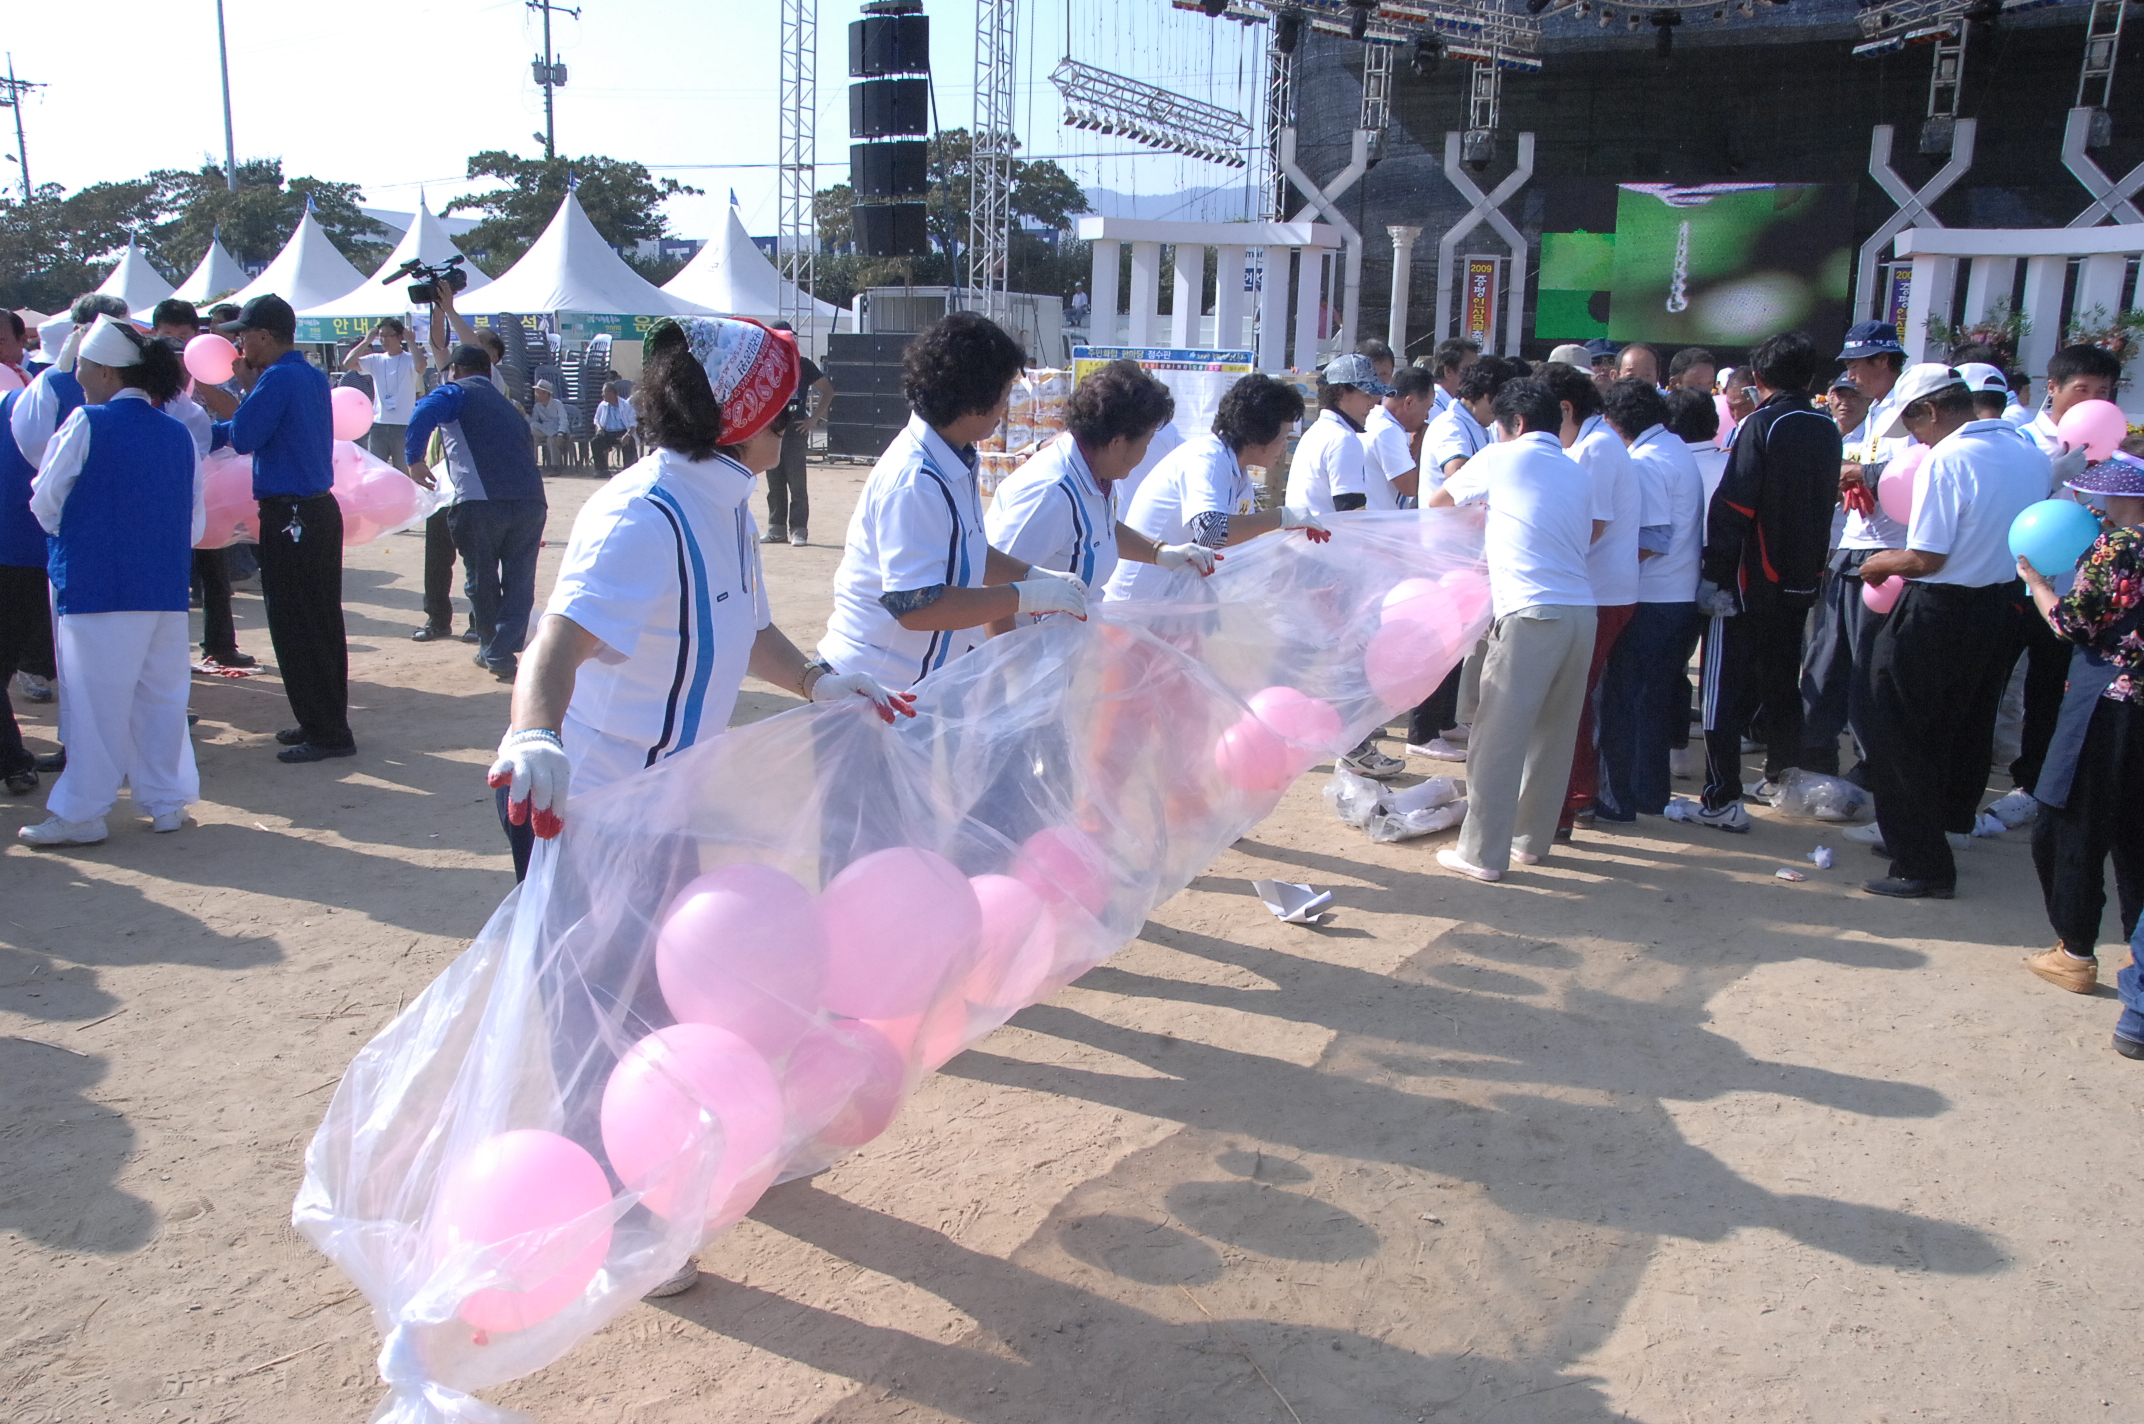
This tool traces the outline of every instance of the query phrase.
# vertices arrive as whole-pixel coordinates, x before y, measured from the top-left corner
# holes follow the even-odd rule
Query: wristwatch
[[[810,701],[812,691],[820,677],[832,673],[834,669],[831,664],[822,658],[815,657],[805,663],[800,678],[801,692],[806,701]]]

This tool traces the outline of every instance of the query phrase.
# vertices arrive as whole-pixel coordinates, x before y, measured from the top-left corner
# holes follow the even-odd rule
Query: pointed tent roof
[[[467,314],[532,314],[558,312],[634,316],[697,315],[715,314],[714,310],[695,301],[670,294],[643,279],[605,241],[570,191],[545,231],[513,267],[482,290],[457,299],[457,308]]]
[[[770,319],[782,314],[784,289],[795,290],[747,234],[736,207],[730,206],[720,229],[663,288],[665,292],[728,314]],[[819,318],[831,322],[841,309],[814,298],[813,308]]]
[[[371,276],[351,292],[315,307],[298,309],[299,319],[334,318],[376,318],[399,315],[409,308],[404,282],[386,286],[382,280],[412,259],[421,259],[430,266],[463,255],[438,219],[420,199],[417,214],[394,251]],[[465,258],[460,269],[468,275],[467,294],[490,285],[493,280]]]
[[[334,246],[309,208],[285,246],[259,277],[226,300],[241,305],[256,296],[274,294],[283,297],[299,313],[350,293],[364,281],[364,277]]]
[[[245,270],[221,243],[220,235],[213,235],[210,246],[193,272],[179,286],[172,295],[200,306],[216,301],[227,294],[243,288],[250,280]]]
[[[173,287],[153,267],[132,239],[112,270],[96,290],[100,294],[120,296],[136,319],[145,321],[155,305],[173,294]]]

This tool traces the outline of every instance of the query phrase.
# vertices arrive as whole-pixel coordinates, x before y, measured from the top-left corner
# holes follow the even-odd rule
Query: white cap
[[[1903,415],[1907,408],[1925,398],[1950,389],[1963,387],[1965,383],[1959,371],[1943,363],[1922,363],[1907,367],[1892,391],[1894,413],[1886,428],[1876,433],[1877,438],[1892,438],[1906,434]]]
[[[120,368],[142,363],[141,347],[109,314],[99,314],[97,321],[87,329],[76,351],[77,358],[88,360],[107,367]]]
[[[56,359],[58,352],[75,329],[75,325],[70,316],[63,313],[39,324],[40,348],[48,361]]]
[[[1582,371],[1590,370],[1593,357],[1581,343],[1565,343],[1554,348],[1549,357],[1549,361],[1572,365]]]
[[[2010,386],[2008,380],[2000,369],[1990,364],[1976,362],[1962,364],[1956,368],[1959,375],[1970,389],[1976,392],[2010,392]]]

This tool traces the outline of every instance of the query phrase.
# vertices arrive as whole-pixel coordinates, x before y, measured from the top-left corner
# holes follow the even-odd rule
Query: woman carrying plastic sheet
[[[864,673],[833,674],[812,664],[770,620],[749,498],[757,476],[777,461],[799,367],[794,338],[747,319],[685,318],[658,326],[646,339],[644,376],[636,394],[642,427],[655,448],[586,501],[577,517],[552,596],[516,679],[510,725],[490,774],[521,877],[534,838],[558,835],[569,790],[582,795],[665,759],[725,729],[746,673],[814,702],[866,695],[889,721],[910,702]]]

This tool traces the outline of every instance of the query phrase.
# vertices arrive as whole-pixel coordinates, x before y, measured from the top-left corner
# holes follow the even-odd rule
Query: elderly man
[[[567,405],[557,399],[553,384],[546,379],[534,382],[528,423],[544,465],[555,468],[565,465],[570,424]]]

